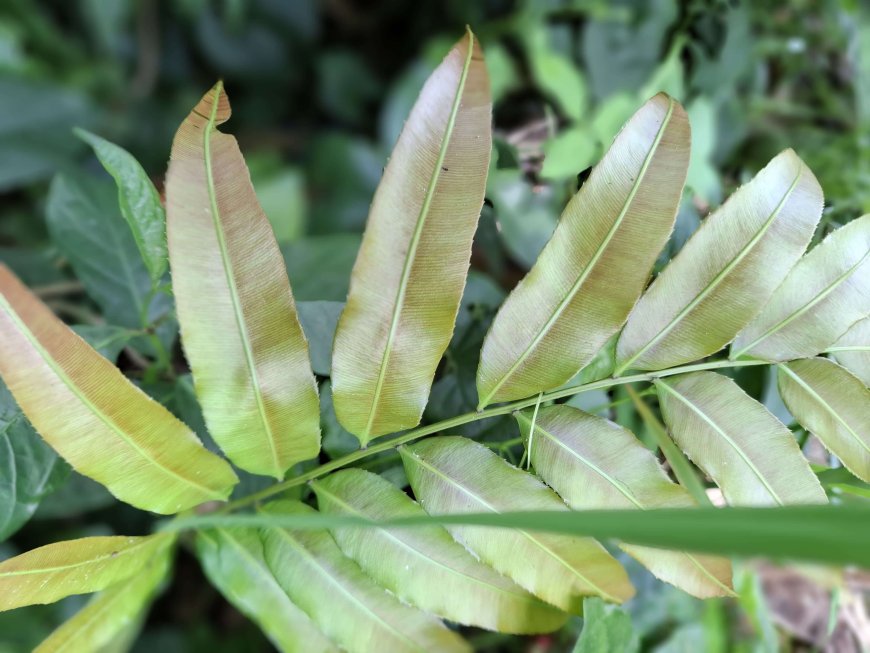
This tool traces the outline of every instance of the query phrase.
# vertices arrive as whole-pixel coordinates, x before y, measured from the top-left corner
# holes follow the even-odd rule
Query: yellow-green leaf
[[[866,386],[870,386],[870,316],[857,322],[832,345],[825,350],[832,354],[838,363],[856,375]]]
[[[731,348],[731,358],[746,355],[772,361],[783,361],[814,356],[832,344],[853,324],[870,313],[870,215],[865,215],[834,231],[797,263],[760,313],[737,337]]]
[[[299,323],[284,263],[270,224],[258,202],[237,139],[216,129],[230,118],[230,105],[220,82],[196,106],[175,134],[166,185],[168,242],[173,286],[184,347],[209,431],[226,454],[245,471],[281,478],[294,463],[317,456],[320,444],[319,413],[316,383],[309,362],[307,343]]]
[[[496,571],[477,560],[440,525],[416,529],[333,529],[332,533],[343,552],[357,562],[368,575],[404,601],[454,622],[509,633],[536,633],[553,631],[564,625],[568,615],[539,600]],[[312,483],[321,512],[352,515],[374,520],[385,520],[425,515],[423,509],[399,489],[382,477],[359,469],[348,469]]]
[[[110,536],[106,537],[90,537],[50,544],[0,562],[0,610],[7,610],[27,605],[52,603],[70,595],[97,592],[139,572],[157,552],[169,546],[174,538],[168,535],[143,537]]]
[[[854,474],[870,484],[870,391],[861,380],[834,362],[821,358],[790,361],[779,366],[778,377],[779,390],[785,404],[798,421],[811,432]]]
[[[466,651],[471,650],[458,635],[448,629],[435,618],[405,604],[377,584],[352,560],[344,555],[328,531],[293,531],[277,528],[267,528],[262,531],[265,559],[274,576],[292,601],[308,614],[321,630],[346,651],[363,653],[378,651],[427,653],[431,651]],[[302,503],[290,501],[278,501],[267,504],[263,509],[268,514],[284,514],[315,513],[313,509]]]
[[[0,266],[0,373],[16,400],[41,436],[79,472],[103,484],[118,498],[140,508],[164,514],[171,514],[210,500],[225,500],[237,479],[228,463],[204,448],[192,431],[125,378],[122,373],[59,320],[4,266]]]
[[[596,595],[614,602],[621,602],[633,595],[633,588],[624,570],[594,539],[538,533],[521,530],[497,531],[477,527],[447,526],[452,535],[471,550],[483,561],[539,597],[568,612],[577,613],[581,610],[583,596]],[[525,511],[567,511],[565,503],[538,479],[512,466],[486,447],[466,438],[453,436],[432,438],[400,448],[408,479],[421,506],[430,514]]]
[[[705,219],[701,226],[653,283],[632,311],[617,346],[617,375],[628,369],[657,370],[696,360],[721,349],[758,313],[805,250],[820,217],[823,204],[822,190],[812,173],[792,150],[786,150],[773,159],[754,179],[736,191],[721,208]]]
[[[341,424],[365,445],[371,438],[416,425],[420,420],[438,363],[451,337],[469,265],[472,240],[482,205],[491,146],[491,103],[486,69],[477,39],[470,31],[453,48],[425,84],[396,145],[372,203],[367,227],[353,272],[347,303],[338,324],[334,345],[332,379],[336,413]]]
[[[169,572],[171,561],[169,548],[157,554],[133,576],[105,590],[96,596],[83,608],[58,628],[35,649],[33,653],[71,653],[88,652],[101,653],[126,649],[117,647],[118,638],[130,643],[144,619],[147,610]]]
[[[265,561],[262,541],[258,529],[230,528],[216,528],[198,531],[196,542],[197,555],[208,578],[234,606],[251,619],[260,627],[278,649],[284,653],[337,653],[338,648],[320,632],[308,616],[293,603],[278,583]]]
[[[633,434],[615,423],[568,406],[559,405],[540,409],[534,424],[533,435],[531,414],[516,413],[535,470],[574,510],[679,508],[697,505],[686,489],[670,480],[651,451],[642,445]],[[631,545],[620,545],[624,550],[643,564],[658,577],[700,598],[731,595],[732,574],[730,561],[726,559]]]
[[[581,369],[621,327],[647,283],[654,262],[673,227],[689,162],[690,132],[687,117],[679,103],[662,93],[649,100],[625,125],[605,155],[563,213],[554,234],[533,267],[508,298],[497,315],[483,345],[477,380],[480,408],[494,402],[524,398],[563,384]]]
[[[777,505],[827,503],[826,495],[802,454],[791,432],[761,404],[750,397],[731,379],[713,372],[699,372],[655,380],[665,421],[675,441],[698,466],[720,487],[727,502],[733,505]]]

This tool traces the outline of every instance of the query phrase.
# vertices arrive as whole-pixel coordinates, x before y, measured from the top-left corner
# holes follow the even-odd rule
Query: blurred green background
[[[226,130],[238,136],[257,191],[285,254],[296,298],[302,302],[342,302],[370,201],[383,166],[423,81],[469,24],[482,40],[492,83],[496,145],[463,313],[426,415],[431,421],[473,409],[476,355],[493,310],[534,260],[555,226],[559,212],[625,120],[652,94],[663,89],[684,102],[693,126],[692,160],[687,189],[668,254],[677,250],[707,212],[784,148],[793,147],[817,175],[827,195],[821,235],[870,209],[870,20],[862,19],[859,0],[770,2],[677,0],[509,0],[410,2],[399,0],[175,0],[3,0],[0,4],[0,258],[87,336],[192,424],[202,426],[188,384],[137,371],[137,360],[153,356],[148,343],[115,338],[115,330],[141,326],[129,307],[138,290],[117,283],[137,254],[118,212],[114,187],[72,127],[84,127],[129,149],[161,188],[173,133],[193,105],[217,79],[224,79],[234,110]],[[832,575],[747,565],[739,569],[737,601],[698,602],[634,569],[639,595],[626,606],[639,649],[661,653],[680,651],[860,650],[870,645],[865,603],[831,589]],[[171,586],[155,606],[135,651],[270,651],[265,638],[208,586],[191,557],[182,554]],[[62,469],[32,521],[0,547],[0,558],[48,542],[87,534],[147,532],[149,517],[116,503],[100,488]],[[28,608],[0,615],[0,653],[27,651],[82,602],[74,598],[46,608]],[[522,639],[482,633],[469,637],[481,651],[569,651],[582,623],[576,618],[561,635]],[[340,455],[350,445],[326,407],[324,418],[326,456]],[[738,380],[779,414],[767,380],[753,371]],[[472,436],[508,439],[514,428],[506,421],[482,425]],[[156,327],[161,340],[172,346],[177,335],[171,316]],[[644,433],[631,410],[618,409],[611,416]],[[313,319],[328,320],[333,308],[321,304]],[[396,471],[387,458],[377,471]]]

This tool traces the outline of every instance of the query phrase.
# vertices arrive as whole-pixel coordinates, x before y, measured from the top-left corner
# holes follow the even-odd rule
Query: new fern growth
[[[0,609],[51,602],[72,594],[99,592],[90,604],[48,638],[38,650],[96,651],[128,641],[169,573],[175,547],[191,543],[210,581],[283,651],[464,651],[470,645],[443,621],[515,634],[553,632],[582,609],[585,596],[622,603],[635,593],[624,567],[588,530],[633,511],[663,511],[659,529],[640,519],[619,546],[659,578],[701,598],[733,595],[731,561],[720,553],[767,552],[748,531],[732,537],[679,525],[707,501],[705,483],[718,485],[728,505],[755,507],[828,503],[827,495],[789,429],[726,374],[745,367],[773,365],[785,406],[859,480],[870,482],[870,215],[837,229],[805,255],[822,214],[823,192],[809,168],[790,150],[781,153],[710,216],[650,285],[653,267],[673,228],[689,164],[690,124],[679,102],[661,93],[637,109],[568,206],[537,262],[504,301],[485,338],[477,372],[478,410],[420,426],[436,372],[453,333],[485,191],[491,148],[491,104],[482,48],[468,31],[429,78],[410,114],[375,196],[335,336],[330,377],[335,413],[361,448],[317,465],[297,466],[320,455],[320,412],[317,381],[280,250],[256,197],[237,141],[217,128],[231,117],[228,97],[220,82],[203,97],[177,131],[166,181],[166,244],[159,196],[131,155],[93,135],[82,133],[117,182],[123,215],[131,225],[157,298],[171,285],[185,353],[208,430],[226,460],[74,333],[5,267],[0,267],[0,372],[14,399],[47,443],[79,471],[138,509],[178,517],[167,528],[145,537],[93,537],[51,544],[0,563]],[[676,483],[653,451],[624,427],[559,400],[621,385],[654,431]],[[841,520],[833,507],[808,513],[832,520],[817,559],[868,563],[867,527]],[[504,414],[515,416],[529,465],[515,466],[491,442],[462,437],[464,425]],[[390,449],[400,455],[410,493],[357,464]],[[274,476],[277,482],[255,493],[231,495],[240,475]],[[760,528],[796,519],[787,508],[754,518],[751,511],[733,513]],[[859,541],[855,550],[836,543],[845,528]],[[653,393],[658,399],[664,427],[645,400]],[[730,525],[728,509],[704,518]],[[796,551],[782,536],[768,545]]]

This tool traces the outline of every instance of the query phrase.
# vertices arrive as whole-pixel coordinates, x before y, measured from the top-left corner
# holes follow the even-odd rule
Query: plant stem
[[[423,426],[328,462],[293,478],[282,481],[257,492],[228,503],[216,512],[225,513],[244,507],[347,466],[368,457],[391,449],[426,436],[484,419],[504,415],[533,406],[537,403],[556,400],[584,392],[637,382],[647,382],[659,378],[696,371],[762,365],[768,365],[767,361],[753,360],[718,360],[616,378],[609,378],[581,385],[565,387],[537,396],[478,411],[467,413],[432,424]]]

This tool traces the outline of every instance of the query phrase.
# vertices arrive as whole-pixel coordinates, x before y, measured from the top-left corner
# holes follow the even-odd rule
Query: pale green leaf
[[[653,283],[632,311],[617,347],[617,375],[628,369],[656,370],[696,360],[721,349],[756,315],[804,251],[820,218],[823,202],[822,191],[812,173],[792,150],[786,150],[773,159],[753,180],[739,189],[716,211],[704,220],[701,226]]]
[[[548,33],[544,26],[528,33],[527,44],[528,61],[531,74],[537,86],[552,98],[565,115],[575,120],[580,120],[584,115],[588,101],[588,92],[585,79],[579,66],[555,49],[549,44]]]
[[[853,324],[870,313],[870,215],[865,215],[834,231],[797,263],[760,313],[736,338],[731,348],[731,359],[746,355],[770,361],[785,361],[817,355],[835,342]]]
[[[518,530],[495,532],[479,528],[449,527],[451,534],[475,553],[480,559],[539,597],[569,612],[579,613],[583,596],[597,595],[614,602],[622,602],[634,593],[624,569],[593,539],[539,534]],[[485,446],[461,437],[437,437],[400,448],[408,479],[421,506],[430,514],[481,512],[501,513],[515,510],[566,511],[565,503],[538,479],[512,466]]]
[[[866,386],[870,386],[870,316],[857,322],[832,345],[825,350],[832,354],[838,363],[860,378]]]
[[[697,505],[685,488],[670,481],[654,455],[640,443],[634,435],[617,424],[570,407],[557,405],[540,409],[534,424],[534,435],[529,439],[532,423],[530,413],[516,413],[517,419],[530,451],[531,461],[536,472],[575,510],[604,509],[619,509],[640,510],[670,507],[687,507]],[[698,597],[704,598],[731,594],[731,565],[727,559],[665,551],[629,545],[621,545],[624,550],[637,559],[658,577]]]
[[[316,383],[309,364],[308,348],[297,314],[282,256],[269,223],[256,198],[244,160],[235,138],[216,129],[230,118],[230,105],[220,82],[199,103],[176,132],[167,178],[167,207],[169,248],[173,287],[185,350],[210,434],[236,465],[247,471],[281,478],[293,464],[316,456],[320,447],[319,412]]]
[[[861,380],[834,362],[821,358],[790,361],[779,366],[778,380],[779,390],[785,404],[798,421],[811,432],[854,474],[870,484],[870,391]]]
[[[420,420],[438,363],[451,338],[470,259],[471,245],[482,203],[491,148],[491,106],[486,69],[477,39],[470,31],[455,46],[426,82],[396,145],[372,204],[368,224],[353,272],[347,303],[338,324],[334,346],[332,379],[336,412],[340,422],[365,445],[371,438],[416,425]]]
[[[675,441],[698,466],[720,487],[727,502],[733,505],[774,505],[823,503],[827,501],[824,491],[803,456],[791,432],[762,405],[750,397],[730,378],[711,372],[698,372],[655,380],[665,421]]]
[[[396,652],[465,651],[470,650],[459,636],[447,629],[435,618],[405,604],[377,584],[352,560],[344,555],[328,531],[293,531],[270,527],[262,532],[265,559],[275,578],[293,602],[308,614],[314,623],[343,649],[353,652],[384,651]],[[317,513],[305,504],[289,501],[268,503],[263,509],[266,515],[309,515]]]
[[[210,500],[224,500],[237,480],[228,463],[205,449],[192,431],[125,378],[123,374],[66,326],[4,266],[0,266],[0,374],[28,418],[43,438],[79,472],[103,484],[118,498],[140,508],[166,514],[180,511]]]
[[[256,623],[279,650],[285,653],[316,653],[337,652],[338,648],[321,633],[305,613],[292,602],[273,576],[265,561],[262,540],[257,529],[218,529],[198,531],[196,541],[197,555],[208,578],[234,606]]]
[[[27,605],[52,603],[67,596],[99,591],[140,572],[154,556],[171,545],[175,536],[161,534],[147,537],[133,537],[117,536],[91,537],[50,544],[6,560],[0,564],[0,610],[7,610]]]
[[[76,653],[81,652],[114,653],[125,648],[118,646],[132,639],[144,619],[147,610],[169,572],[171,561],[170,549],[167,548],[153,557],[138,573],[98,594],[83,608],[58,628],[35,649],[33,653]]]
[[[404,601],[454,622],[509,633],[527,633],[550,632],[563,626],[568,616],[537,599],[505,577],[477,560],[441,526],[427,528],[387,530],[333,529],[332,533],[344,553],[356,561],[370,577]],[[424,515],[422,508],[388,481],[372,473],[357,469],[350,469],[333,474],[312,484],[321,512],[354,515],[374,520],[381,520]]]
[[[599,598],[586,598],[583,605],[583,627],[580,635],[571,653],[602,653],[609,652],[632,653],[638,650],[639,646],[638,637],[633,629],[630,615],[620,608],[606,605]]]
[[[158,192],[142,167],[132,155],[122,148],[94,134],[82,129],[76,129],[76,134],[91,146],[105,169],[113,177],[118,188],[118,196],[121,213],[130,227],[143,260],[153,284],[157,284],[165,273],[167,266],[167,253],[165,223],[165,214]]]
[[[564,211],[556,231],[530,272],[510,295],[496,317],[484,343],[477,382],[481,408],[493,402],[524,398],[563,384],[592,359],[598,350],[619,330],[646,284],[654,262],[672,230],[689,161],[689,127],[683,107],[663,93],[651,99],[628,121],[609,150]]]

